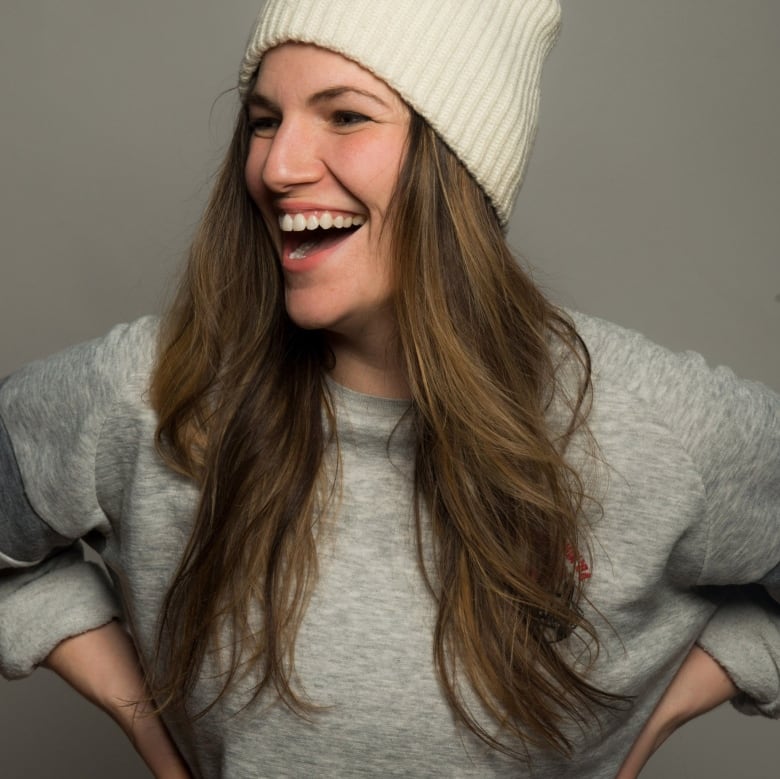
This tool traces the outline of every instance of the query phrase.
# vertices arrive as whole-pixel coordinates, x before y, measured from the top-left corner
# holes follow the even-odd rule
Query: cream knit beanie
[[[333,50],[362,65],[397,91],[405,101],[423,116],[465,165],[492,201],[502,225],[506,225],[519,188],[536,131],[541,66],[557,35],[560,15],[559,0],[267,0],[252,32],[240,71],[239,90],[244,97],[265,51],[287,41],[308,42]]]

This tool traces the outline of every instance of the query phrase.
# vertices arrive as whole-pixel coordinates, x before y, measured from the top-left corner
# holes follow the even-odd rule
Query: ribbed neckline
[[[353,390],[338,383],[328,376],[326,379],[328,387],[338,408],[342,407],[353,413],[369,416],[378,419],[397,421],[411,406],[411,400],[407,399],[387,398],[366,394]]]
[[[362,449],[367,446],[378,447],[377,451],[386,452],[389,441],[393,450],[400,451],[404,450],[412,443],[411,417],[403,415],[411,408],[411,401],[406,399],[383,398],[358,392],[337,383],[328,377],[327,383],[335,405],[340,445],[356,445]]]

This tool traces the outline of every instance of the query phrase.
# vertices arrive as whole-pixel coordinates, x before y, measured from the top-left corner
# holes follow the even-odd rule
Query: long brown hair
[[[563,456],[569,439],[584,427],[591,378],[587,351],[567,318],[551,305],[511,256],[493,209],[474,180],[423,119],[413,113],[407,151],[389,221],[394,252],[399,353],[411,389],[416,443],[416,520],[420,564],[438,608],[432,654],[447,698],[456,715],[480,738],[500,750],[521,756],[530,745],[569,751],[566,721],[584,722],[594,706],[615,700],[596,689],[560,653],[558,640],[576,628],[591,647],[597,647],[596,635],[578,607],[583,584],[568,559],[587,552],[582,516],[586,496],[582,481]],[[160,706],[187,705],[205,661],[215,654],[226,629],[233,640],[217,701],[247,669],[256,674],[255,695],[271,687],[294,710],[306,716],[313,707],[292,684],[295,638],[317,575],[316,533],[338,483],[325,479],[324,450],[338,439],[336,424],[324,378],[333,361],[321,333],[299,330],[285,314],[282,276],[271,236],[243,183],[249,136],[246,114],[241,110],[232,143],[191,250],[186,274],[164,323],[151,394],[159,419],[156,443],[170,466],[196,481],[202,491],[192,534],[163,606],[158,639],[158,672],[151,685]],[[497,738],[470,714],[459,692],[459,679],[465,679],[509,739]],[[549,426],[552,407],[565,410],[564,425]],[[433,565],[426,570],[423,549],[432,549]],[[507,745],[515,737],[523,747]]]

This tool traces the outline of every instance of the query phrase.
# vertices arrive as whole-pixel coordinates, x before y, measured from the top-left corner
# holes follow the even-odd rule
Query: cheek
[[[359,133],[349,137],[349,143],[343,143],[331,156],[333,170],[344,185],[368,206],[378,209],[383,216],[395,189],[404,156],[401,144],[394,139],[390,143],[384,137],[380,143]]]
[[[266,154],[264,150],[256,144],[251,144],[244,170],[244,177],[248,192],[257,205],[260,206],[267,195],[267,190],[263,182],[262,172],[265,164]]]

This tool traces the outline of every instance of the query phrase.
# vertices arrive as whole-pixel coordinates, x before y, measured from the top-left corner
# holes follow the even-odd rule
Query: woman
[[[154,353],[158,323],[144,321],[10,379],[2,390],[11,517],[23,530],[10,536],[3,555],[26,568],[73,538],[91,533],[114,575],[153,692],[189,765],[197,773],[235,775],[362,771],[515,775],[527,757],[539,775],[612,775],[636,742],[625,770],[631,776],[658,738],[651,711],[698,634],[714,657],[733,649],[724,636],[727,608],[705,627],[716,606],[693,587],[761,580],[778,563],[776,528],[769,524],[772,464],[777,459],[776,399],[597,321],[561,316],[514,265],[501,234],[532,141],[539,68],[558,26],[555,3],[518,2],[497,5],[492,33],[464,42],[480,4],[458,4],[460,27],[437,13],[372,4],[356,12],[354,3],[269,3],[247,50],[240,87],[245,101],[229,155],[191,255],[188,274]],[[43,660],[126,722],[132,710],[106,701],[144,697],[131,653],[115,625],[55,645],[116,615],[108,592],[65,552],[12,581],[14,594],[41,582],[84,594],[84,603],[11,658],[19,666]],[[156,718],[147,718],[137,739],[157,772],[185,770]],[[695,649],[683,673],[716,680],[704,707],[734,694],[729,678]],[[759,607],[744,603],[757,631],[765,618]],[[97,462],[94,491],[83,475]],[[445,90],[440,62],[455,76]],[[491,95],[492,84],[523,84]],[[744,515],[735,529],[726,510]],[[740,408],[739,430],[727,417]],[[425,49],[425,68],[412,57]]]

